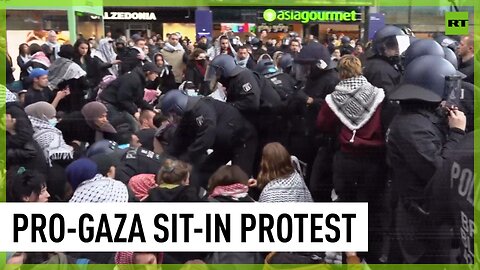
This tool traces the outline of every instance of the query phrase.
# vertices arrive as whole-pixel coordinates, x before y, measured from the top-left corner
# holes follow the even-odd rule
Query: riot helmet
[[[405,101],[412,100],[416,100],[435,103],[440,102],[447,99],[451,91],[455,91],[456,88],[460,87],[462,76],[454,67],[453,65],[442,57],[433,55],[426,55],[414,59],[406,68],[403,82],[390,96],[391,100]]]
[[[209,82],[211,90],[215,89],[217,82],[220,82],[225,85],[225,81],[232,77],[238,75],[243,69],[236,64],[234,58],[229,55],[223,54],[215,57],[209,64],[207,70],[205,74],[205,81]]]
[[[303,47],[303,48],[298,55],[294,60],[296,69],[295,71],[296,79],[300,81],[306,81],[309,75],[313,72],[321,70],[326,70],[332,68],[331,63],[331,58],[329,52],[327,48],[321,44],[317,43],[310,43]]]
[[[397,58],[407,49],[410,44],[410,39],[408,35],[398,27],[391,25],[386,25],[375,33],[373,40],[373,47],[375,54],[383,56],[389,58]]]
[[[170,115],[174,114],[178,116],[183,116],[187,109],[188,96],[183,91],[176,89],[175,90],[171,90],[166,93],[165,96],[162,97],[160,101],[161,105],[161,110],[164,115]]]
[[[88,149],[86,153],[86,157],[90,157],[101,154],[110,154],[114,152],[115,150],[119,149],[119,146],[117,142],[108,140],[100,140],[91,145]]]
[[[434,55],[442,57],[444,57],[444,51],[442,47],[436,42],[434,40],[428,39],[422,39],[416,41],[408,47],[409,48],[405,51],[404,66],[408,66],[409,62],[410,63],[415,59],[422,56],[427,55]]]

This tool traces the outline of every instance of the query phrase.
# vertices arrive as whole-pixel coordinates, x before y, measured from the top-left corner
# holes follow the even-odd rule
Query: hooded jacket
[[[127,112],[133,115],[137,112],[139,108],[153,110],[152,106],[143,99],[144,95],[144,90],[146,86],[146,79],[141,68],[138,67],[130,72],[121,76],[110,84],[100,95],[100,99],[113,105],[119,109]]]
[[[385,96],[383,89],[372,86],[363,76],[359,76],[341,81],[335,88],[334,92],[326,96],[324,106],[322,106],[317,119],[317,126],[321,132],[333,134],[340,130],[338,137],[342,152],[361,154],[366,154],[370,151],[375,150],[384,149],[384,138],[382,130],[381,114],[382,106]]]

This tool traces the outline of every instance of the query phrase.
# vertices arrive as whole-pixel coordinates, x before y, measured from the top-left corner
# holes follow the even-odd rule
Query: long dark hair
[[[29,48],[29,45],[27,43],[23,43],[19,45],[19,55],[22,55],[23,57],[22,51],[22,47],[25,46],[28,48]]]
[[[79,39],[75,42],[74,47],[74,61],[75,61],[79,60],[82,56],[79,52],[79,46],[83,44],[85,44],[88,46],[88,50],[84,60],[87,61],[89,60],[91,53],[91,47],[89,42],[85,39]]]

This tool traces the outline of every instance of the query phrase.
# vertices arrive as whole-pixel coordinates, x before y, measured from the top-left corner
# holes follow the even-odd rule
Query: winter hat
[[[87,180],[92,179],[98,172],[98,168],[94,161],[87,158],[82,158],[73,162],[66,168],[65,172],[67,176],[68,180],[72,187],[72,190],[76,190],[79,185],[83,182]]]
[[[62,45],[60,46],[60,50],[58,54],[60,57],[68,59],[73,59],[74,55],[74,51],[75,51],[73,46],[69,44],[65,44],[67,45]]]
[[[112,166],[116,167],[119,163],[119,161],[114,158],[110,155],[106,154],[98,154],[91,157],[90,158],[92,161],[96,163],[97,167],[97,172],[102,175],[105,176],[109,171]]]
[[[149,190],[153,188],[158,186],[155,179],[155,175],[153,174],[138,174],[140,175],[133,176],[130,180],[128,184],[128,186],[134,194],[136,198],[140,200],[141,201],[145,200],[148,196],[148,194]]]
[[[142,147],[148,150],[153,151],[154,149],[153,141],[155,137],[156,129],[150,128],[152,129],[144,129],[137,131],[135,135],[138,137],[140,144],[141,142]]]
[[[131,36],[131,40],[136,43],[136,42],[140,40],[144,40],[144,39],[141,35],[137,34],[135,34]]]
[[[95,120],[100,117],[108,111],[104,104],[101,103],[96,101],[92,101],[94,102],[90,102],[83,106],[81,110],[82,115],[85,117],[87,123],[91,128],[104,132],[112,133],[116,133],[116,131],[114,127],[109,123],[108,122],[99,127],[95,124]]]
[[[46,75],[48,75],[48,71],[44,69],[40,68],[33,68],[29,75],[30,80],[31,79],[36,78]]]
[[[29,105],[24,109],[27,115],[40,119],[46,120],[54,118],[56,114],[56,109],[50,103],[42,101],[40,101]]]
[[[143,67],[142,65],[142,70],[145,72],[149,71],[152,72],[159,74],[161,73],[161,71],[154,63],[148,62],[146,63],[144,63]]]

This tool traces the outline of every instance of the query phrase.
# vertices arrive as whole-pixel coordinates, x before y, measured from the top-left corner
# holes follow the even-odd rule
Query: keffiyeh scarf
[[[381,104],[385,97],[384,90],[371,85],[364,76],[359,76],[343,80],[336,86],[334,91],[325,98],[326,102],[332,110],[344,125],[353,131],[357,130],[364,126],[370,119],[374,113],[377,107]]]
[[[50,66],[48,75],[49,83],[49,88],[53,90],[57,88],[58,84],[65,81],[72,79],[77,79],[81,77],[86,75],[86,73],[79,65],[72,61],[68,59],[60,57]]]
[[[32,124],[34,131],[33,138],[39,145],[43,151],[43,153],[49,165],[52,166],[51,162],[57,160],[64,160],[73,159],[73,148],[65,143],[62,133],[60,130],[50,125],[48,121],[31,116],[28,116]]]
[[[168,42],[167,41],[164,45],[163,49],[169,52],[179,51],[184,52],[185,50],[181,44],[179,43],[175,46],[172,45]]]
[[[127,188],[122,182],[97,174],[93,179],[84,181],[78,186],[69,202],[78,203],[124,203],[128,202],[128,193]]]
[[[210,198],[214,198],[218,196],[230,197],[235,200],[237,200],[245,197],[248,196],[248,192],[249,188],[245,185],[240,183],[236,183],[231,185],[225,186],[216,186],[209,197]]]

